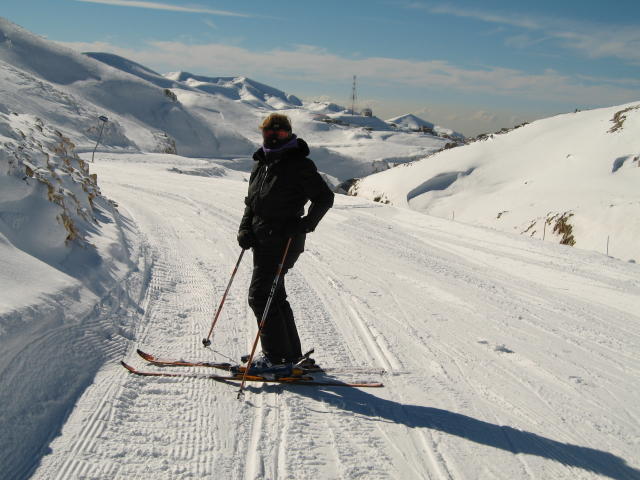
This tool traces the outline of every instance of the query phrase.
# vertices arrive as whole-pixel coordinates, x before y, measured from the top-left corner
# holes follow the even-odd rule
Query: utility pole
[[[356,77],[354,74],[353,78],[352,95],[352,107],[351,111],[352,115],[355,115],[356,102],[357,98],[356,81]]]

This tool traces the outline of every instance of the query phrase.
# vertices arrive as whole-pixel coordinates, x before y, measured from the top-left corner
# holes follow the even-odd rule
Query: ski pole
[[[287,242],[281,262],[279,265],[267,302],[260,321],[257,334],[253,343],[252,349],[242,379],[237,398],[242,399],[244,395],[244,386],[246,382],[246,378],[252,362],[260,335],[266,322],[267,315],[279,281],[292,239],[290,237]]]
[[[245,251],[243,248],[236,263],[230,279],[219,306],[211,326],[207,337],[202,340],[202,342],[205,348],[212,344],[210,339],[214,328],[216,324],[222,309],[228,293],[236,273]]]

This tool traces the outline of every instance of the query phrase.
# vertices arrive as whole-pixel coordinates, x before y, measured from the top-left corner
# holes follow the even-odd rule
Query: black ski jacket
[[[297,226],[290,251],[296,253],[304,251],[305,233],[312,232],[326,213],[333,205],[334,195],[318,172],[312,160],[308,158],[309,148],[305,141],[298,138],[296,147],[266,154],[261,147],[252,157],[256,161],[250,177],[244,212],[238,232],[251,232],[257,241],[253,251],[266,254],[281,254],[287,241],[287,234],[292,225]],[[305,203],[312,201],[307,214],[303,219]]]

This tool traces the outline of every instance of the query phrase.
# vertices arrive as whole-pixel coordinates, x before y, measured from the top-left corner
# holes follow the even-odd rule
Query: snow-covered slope
[[[280,109],[302,106],[302,102],[296,96],[288,95],[282,91],[266,85],[244,77],[209,77],[196,75],[186,72],[175,72],[164,75],[169,79],[182,83],[190,87],[209,93],[222,95],[233,100],[239,100],[253,107],[271,109],[269,108]]]
[[[109,147],[127,147],[149,151],[166,151],[166,136],[174,140],[178,150],[183,154],[193,156],[207,156],[249,153],[254,148],[252,143],[235,135],[228,139],[225,131],[213,132],[202,118],[186,109],[166,90],[149,81],[155,78],[152,72],[142,67],[130,68],[133,64],[120,61],[117,68],[38,37],[7,21],[0,18],[0,61],[4,78],[2,83],[3,105],[19,113],[30,113],[50,122],[84,148],[92,147],[97,136],[89,131],[97,122],[97,117],[104,114],[109,117],[111,128],[117,132],[115,144],[109,135],[104,136],[101,143]],[[92,55],[97,58],[114,62],[117,57]]]
[[[640,434],[640,359],[640,285],[637,266],[583,251],[441,219],[355,197],[337,195],[336,204],[307,242],[307,250],[287,277],[289,299],[296,314],[304,348],[315,347],[317,361],[338,370],[330,375],[349,380],[378,380],[385,383],[383,390],[321,389],[298,386],[251,385],[243,402],[236,400],[237,387],[200,379],[142,378],[131,375],[119,365],[120,356],[114,354],[82,396],[34,472],[33,480],[56,478],[185,478],[398,479],[421,478],[482,479],[640,479],[637,439]],[[251,253],[242,262],[215,330],[212,348],[204,349],[200,341],[207,332],[238,255],[235,234],[247,187],[240,177],[179,175],[169,165],[183,171],[205,167],[206,163],[169,155],[102,155],[95,167],[106,193],[132,214],[145,239],[143,279],[141,310],[121,307],[121,312],[140,323],[124,357],[127,362],[150,371],[170,371],[148,365],[134,353],[138,347],[164,357],[227,361],[249,351],[257,325],[245,298],[251,275]],[[187,372],[212,373],[208,368],[190,368]],[[24,458],[17,447],[12,461]]]
[[[100,253],[99,248],[92,240],[101,238],[106,225],[115,221],[117,214],[112,203],[101,194],[95,174],[90,174],[89,164],[78,157],[70,140],[58,131],[45,124],[41,119],[28,115],[0,113],[0,205],[0,232],[6,243],[22,250],[26,253],[77,278],[91,277],[88,266],[98,266],[104,260],[109,262],[115,258],[116,249]],[[92,288],[99,292],[99,284],[93,284]]]
[[[354,193],[434,215],[487,226],[510,232],[526,234],[532,237],[572,244],[577,247],[605,252],[609,240],[609,253],[619,258],[640,260],[640,134],[640,103],[563,115],[537,121],[503,135],[494,135],[483,141],[439,153],[425,159],[365,178],[354,189]]]

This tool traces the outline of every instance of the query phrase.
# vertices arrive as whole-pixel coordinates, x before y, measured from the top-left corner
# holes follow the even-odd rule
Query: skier
[[[241,249],[253,249],[253,273],[248,296],[249,303],[259,323],[263,315],[287,242],[291,242],[260,337],[262,353],[255,356],[248,373],[276,373],[283,376],[291,374],[293,365],[302,359],[302,351],[293,313],[287,299],[284,280],[285,273],[293,267],[304,248],[306,234],[314,231],[321,219],[333,205],[334,195],[317,171],[315,164],[308,158],[309,150],[307,143],[293,134],[290,120],[286,115],[274,113],[264,119],[260,126],[264,145],[253,154],[255,164],[250,177],[244,212],[239,228],[237,239]],[[312,201],[305,216],[304,208],[307,201]]]

